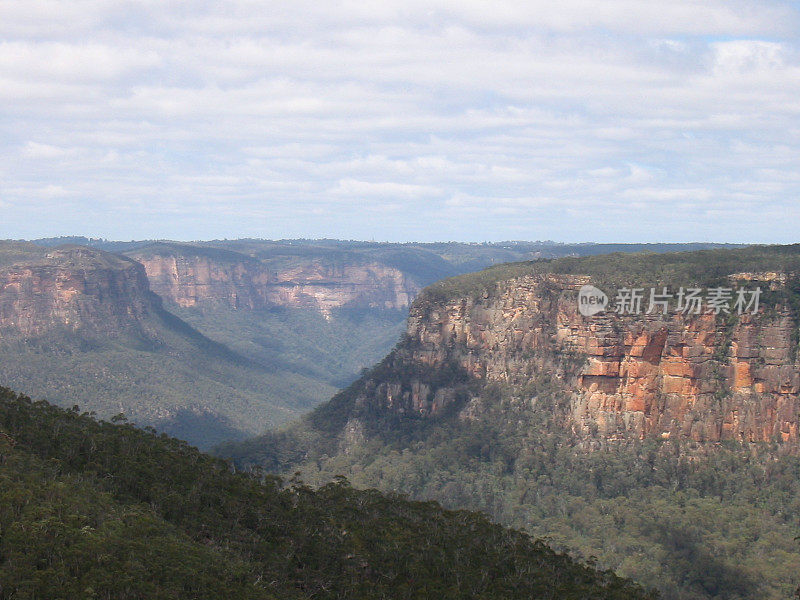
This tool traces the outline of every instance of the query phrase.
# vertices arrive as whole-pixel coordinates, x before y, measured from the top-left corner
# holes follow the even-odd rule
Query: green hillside
[[[300,375],[267,368],[247,360],[197,334],[189,335],[185,330],[188,326],[168,314],[155,316],[154,322],[158,329],[158,339],[154,341],[128,335],[110,337],[85,331],[57,331],[31,338],[7,337],[0,340],[0,383],[17,386],[35,398],[47,398],[63,406],[70,406],[75,396],[80,394],[86,408],[105,418],[122,413],[141,425],[150,425],[204,448],[229,440],[242,439],[288,421],[311,408],[313,399],[336,392],[336,388]]]
[[[591,276],[594,284],[611,288],[624,285],[669,286],[714,285],[723,283],[728,275],[745,272],[766,272],[800,273],[800,245],[783,245],[779,246],[758,246],[736,249],[709,249],[687,252],[654,253],[617,253],[579,257],[563,257],[553,259],[502,264],[479,271],[442,280],[425,289],[425,299],[434,302],[456,297],[476,295],[500,282],[523,276],[546,273],[585,275]]]
[[[237,311],[222,306],[182,307],[169,304],[169,310],[210,338],[224,344],[241,355],[284,375],[283,382],[309,391],[309,401],[296,403],[299,409],[305,410],[326,400],[357,378],[362,370],[370,367],[392,347],[400,337],[405,326],[406,314],[402,311],[378,310],[334,309],[328,319],[315,310],[288,308],[254,311]],[[308,384],[311,381],[320,383],[313,391]]]
[[[629,600],[653,598],[630,582],[576,562],[519,532],[493,525],[478,513],[445,511],[434,503],[420,503],[373,491],[357,491],[342,480],[314,490],[296,483],[287,486],[274,476],[262,479],[232,471],[226,463],[201,453],[177,440],[122,424],[98,422],[76,410],[67,411],[0,389],[0,598],[10,600],[107,598],[112,599],[332,599],[336,598],[381,599],[500,599]]]

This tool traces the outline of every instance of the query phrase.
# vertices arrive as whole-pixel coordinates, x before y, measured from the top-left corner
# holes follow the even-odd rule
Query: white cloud
[[[333,194],[340,195],[350,198],[358,199],[364,197],[376,197],[390,199],[400,197],[417,198],[439,194],[440,190],[435,187],[394,182],[371,182],[352,179],[343,179],[331,190]]]
[[[64,157],[72,153],[71,150],[47,144],[43,144],[29,141],[22,150],[22,155],[28,158],[41,159],[54,159]]]
[[[690,235],[717,239],[790,240],[795,235],[788,214],[795,216],[800,156],[800,10],[790,2],[611,0],[600,4],[583,0],[483,3],[478,1],[299,3],[150,1],[134,4],[95,0],[25,2],[8,0],[0,3],[0,142],[5,156],[0,196],[13,209],[5,209],[0,238],[74,232],[119,237],[313,236],[482,239],[524,237],[576,239],[638,239]],[[386,212],[393,216],[377,234],[373,217]],[[734,205],[729,218],[708,215]]]
[[[721,71],[750,72],[777,69],[784,67],[784,48],[780,43],[751,40],[738,40],[732,41],[718,42],[711,44],[715,60],[715,67]]]

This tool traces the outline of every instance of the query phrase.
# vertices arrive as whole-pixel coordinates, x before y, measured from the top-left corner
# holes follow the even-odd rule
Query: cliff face
[[[348,264],[338,264],[318,259],[304,261],[299,265],[285,266],[269,265],[242,255],[240,260],[216,260],[212,257],[187,253],[175,254],[150,254],[133,252],[130,256],[143,264],[153,291],[185,308],[208,303],[220,303],[235,309],[260,309],[272,307],[283,307],[313,309],[328,317],[332,310],[339,307],[376,308],[397,310],[407,308],[421,287],[398,269],[375,262]]]
[[[767,307],[755,315],[746,314],[727,322],[712,315],[658,314],[627,316],[605,313],[591,317],[582,316],[577,309],[577,290],[589,281],[589,277],[549,274],[526,276],[502,282],[480,296],[419,303],[412,308],[406,339],[396,351],[396,369],[420,365],[440,369],[455,364],[478,381],[505,384],[524,402],[538,402],[528,383],[543,375],[553,379],[571,400],[560,416],[563,425],[580,436],[619,439],[653,436],[706,441],[730,440],[798,442],[800,371],[795,357],[793,335],[797,325],[787,308]],[[457,398],[453,387],[431,385],[423,377],[409,381],[384,381],[368,387],[358,404],[373,403],[385,409],[426,415],[440,412]],[[461,412],[462,418],[480,418],[480,402],[473,398]]]
[[[278,271],[276,275],[276,284],[271,286],[269,290],[270,301],[280,306],[315,308],[324,314],[329,314],[331,309],[344,306],[376,308],[396,310],[407,309],[421,288],[398,269],[377,263],[346,265],[331,265],[317,262],[311,264]]]
[[[205,302],[221,303],[236,308],[258,309],[268,306],[266,287],[271,278],[268,270],[257,262],[243,260],[239,262],[215,261],[205,256],[163,255],[148,256],[132,252],[130,256],[142,264],[153,291],[161,297],[172,301],[182,307],[190,307]]]
[[[0,267],[0,338],[15,336],[34,337],[55,329],[77,330],[82,329],[112,333],[124,330],[143,334],[146,327],[142,319],[157,308],[158,299],[150,293],[144,270],[136,262],[86,248],[51,249],[35,259]]]

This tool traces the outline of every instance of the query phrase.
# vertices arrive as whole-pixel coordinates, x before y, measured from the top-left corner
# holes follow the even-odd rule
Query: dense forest
[[[298,374],[265,367],[247,360],[199,335],[169,313],[164,311],[154,316],[159,336],[151,338],[126,334],[111,336],[90,331],[57,330],[30,337],[4,335],[0,341],[0,352],[3,356],[0,372],[4,384],[23,386],[26,393],[37,398],[47,398],[62,406],[69,406],[74,394],[85,394],[93,410],[106,417],[122,412],[141,425],[150,425],[205,448],[225,440],[242,439],[269,426],[285,422],[311,407],[311,399],[337,389]]]
[[[734,442],[708,447],[650,439],[625,445],[607,444],[588,452],[573,438],[550,427],[545,414],[527,412],[501,389],[490,388],[483,392],[497,403],[494,410],[473,424],[443,420],[412,432],[381,435],[337,453],[309,452],[305,444],[315,439],[307,432],[296,440],[304,459],[296,469],[308,483],[321,485],[344,473],[356,486],[406,494],[415,499],[435,499],[446,506],[485,511],[492,519],[520,528],[577,557],[598,560],[598,564],[660,591],[667,600],[748,599],[787,599],[800,581],[800,548],[794,538],[800,533],[800,457],[783,454],[779,446],[747,446]],[[262,444],[259,451],[287,450],[286,442],[268,449]],[[243,465],[258,456],[254,445],[248,458],[238,457]]]
[[[478,513],[445,510],[433,502],[415,502],[370,490],[360,492],[341,479],[315,490],[297,481],[234,472],[227,462],[203,454],[181,441],[128,425],[121,416],[103,423],[77,409],[65,410],[0,389],[0,599],[78,599],[349,598],[616,599],[655,598],[631,582],[559,554],[524,533],[494,525]]]

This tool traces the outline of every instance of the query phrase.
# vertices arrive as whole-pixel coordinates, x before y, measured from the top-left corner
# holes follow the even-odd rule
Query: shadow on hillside
[[[253,435],[235,427],[229,419],[225,416],[209,412],[197,412],[186,409],[180,411],[172,417],[152,423],[158,431],[186,441],[204,451],[225,442],[241,441]]]

